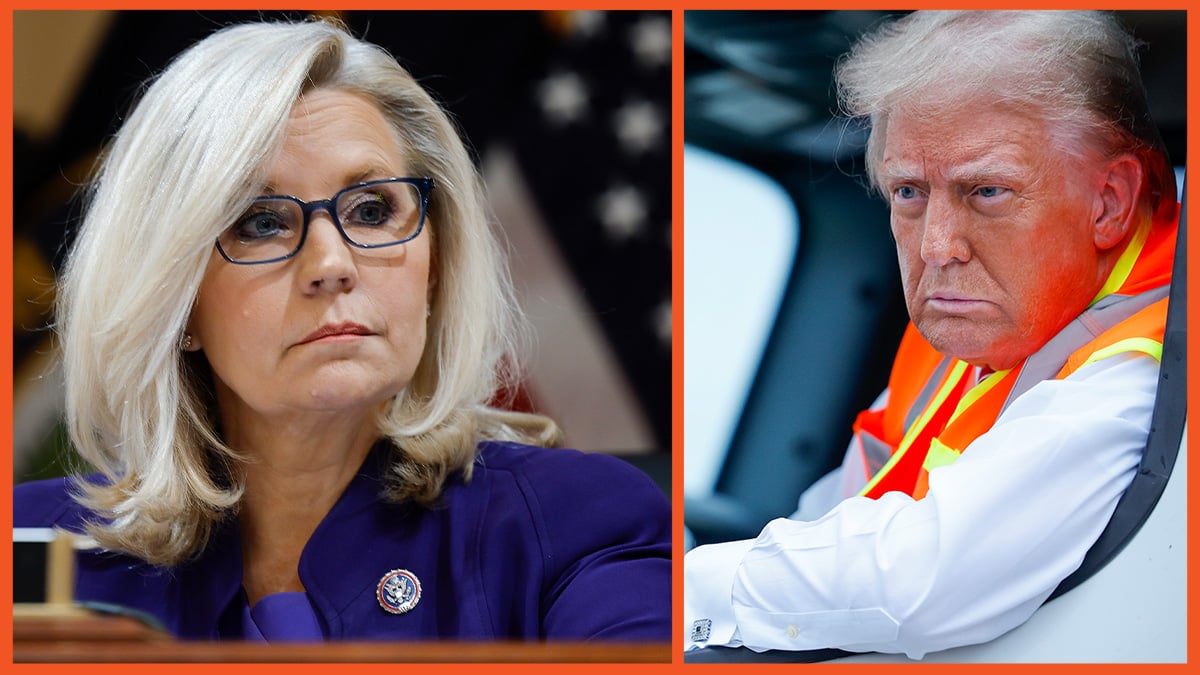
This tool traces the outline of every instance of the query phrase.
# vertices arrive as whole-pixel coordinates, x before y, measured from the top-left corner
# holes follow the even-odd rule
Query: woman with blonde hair
[[[522,330],[502,254],[488,224],[481,183],[463,143],[444,112],[391,55],[327,22],[242,24],[219,31],[181,54],[149,87],[106,153],[88,197],[87,213],[62,276],[58,316],[66,378],[68,428],[73,445],[99,473],[17,486],[14,524],[86,532],[99,547],[79,557],[77,599],[118,606],[148,614],[180,637],[268,639],[667,639],[670,619],[669,508],[649,478],[611,457],[550,448],[559,433],[550,419],[488,406],[511,383]]]

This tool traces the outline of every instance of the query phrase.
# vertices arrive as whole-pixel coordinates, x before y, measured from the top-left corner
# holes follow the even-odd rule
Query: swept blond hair
[[[486,402],[513,384],[524,330],[503,254],[489,220],[481,181],[458,132],[442,108],[385,50],[355,38],[331,21],[241,24],[221,30],[183,52],[151,85],[111,143],[88,193],[87,212],[63,273],[57,317],[65,365],[67,429],[79,454],[106,477],[105,485],[81,485],[78,499],[101,517],[89,532],[102,545],[162,565],[173,565],[201,552],[215,526],[234,511],[243,491],[240,455],[221,440],[208,365],[202,355],[182,352],[178,347],[217,235],[257,196],[269,158],[281,144],[288,115],[303,93],[319,86],[360,94],[375,102],[399,135],[412,172],[435,179],[429,218],[436,276],[426,347],[409,386],[394,398],[378,420],[379,436],[391,439],[394,450],[386,498],[434,504],[448,478],[459,470],[469,480],[477,442],[489,438],[549,445],[557,442],[558,428],[547,418],[492,409]]]
[[[869,179],[878,188],[876,173],[885,146],[888,115],[901,111],[910,115],[933,114],[984,100],[1032,111],[1070,134],[1074,142],[1066,149],[1081,152],[1090,149],[1108,158],[1131,152],[1144,166],[1143,206],[1170,221],[1176,206],[1175,180],[1160,133],[1151,118],[1139,66],[1138,44],[1112,13],[1096,11],[977,11],[918,11],[885,24],[863,37],[837,66],[835,76],[843,112],[849,116],[869,118],[872,130],[866,147]]]

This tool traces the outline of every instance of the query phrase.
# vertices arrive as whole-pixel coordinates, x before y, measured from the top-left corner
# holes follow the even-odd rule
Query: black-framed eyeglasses
[[[430,194],[435,184],[429,177],[397,177],[365,182],[345,188],[329,199],[306,202],[290,195],[256,197],[249,209],[219,236],[216,242],[217,249],[228,262],[236,264],[260,264],[286,260],[297,254],[305,242],[312,213],[324,209],[347,243],[361,249],[374,249],[398,245],[417,237],[423,229]]]

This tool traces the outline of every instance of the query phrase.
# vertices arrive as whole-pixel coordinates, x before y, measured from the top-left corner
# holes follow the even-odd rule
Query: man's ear
[[[1094,243],[1099,250],[1108,250],[1121,242],[1136,224],[1138,211],[1137,207],[1143,185],[1144,167],[1133,154],[1126,154],[1111,160],[1107,164],[1107,172],[1099,195],[1097,213],[1094,223]]]

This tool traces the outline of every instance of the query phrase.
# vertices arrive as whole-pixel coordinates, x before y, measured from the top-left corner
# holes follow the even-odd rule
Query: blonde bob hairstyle
[[[487,402],[510,386],[524,332],[502,251],[489,224],[482,184],[466,148],[446,113],[386,50],[354,38],[334,22],[240,24],[217,32],[185,51],[151,84],[110,145],[87,195],[86,214],[62,276],[57,318],[65,366],[67,431],[79,454],[105,476],[99,485],[80,483],[78,499],[99,516],[88,532],[105,548],[128,552],[154,564],[174,565],[200,553],[217,523],[235,513],[243,488],[240,468],[246,459],[223,442],[207,360],[180,349],[182,335],[217,237],[247,207],[263,185],[267,164],[281,145],[289,112],[305,92],[318,87],[354,92],[375,102],[398,133],[412,173],[434,179],[426,232],[432,237],[434,286],[427,342],[414,376],[378,418],[379,437],[391,439],[392,460],[384,498],[432,506],[455,471],[469,479],[478,441],[499,438],[552,446],[559,431],[549,419],[490,408]]]
[[[1033,113],[1060,129],[1068,140],[1058,149],[1081,155],[1091,150],[1106,158],[1132,153],[1144,166],[1143,207],[1169,222],[1176,208],[1175,180],[1160,133],[1151,118],[1139,67],[1137,44],[1113,13],[1095,11],[982,11],[918,11],[883,25],[862,38],[838,64],[835,74],[842,109],[846,116],[868,118],[871,126],[866,158],[871,185],[880,188],[875,173],[882,159],[889,115],[899,112],[915,116],[957,110],[982,101]]]

